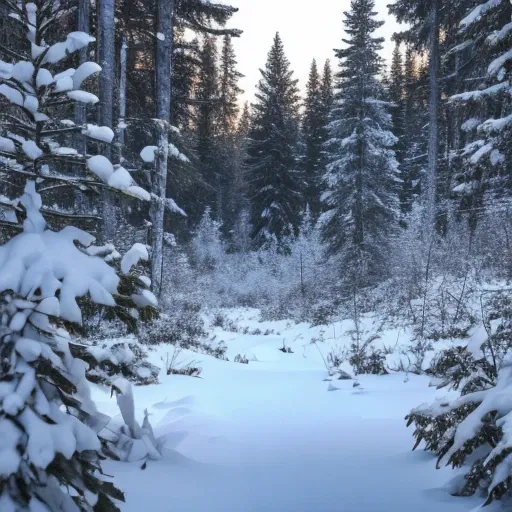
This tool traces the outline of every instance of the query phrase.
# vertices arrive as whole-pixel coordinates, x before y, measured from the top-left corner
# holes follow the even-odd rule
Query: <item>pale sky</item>
[[[340,47],[343,34],[343,12],[350,9],[350,0],[231,0],[226,2],[240,9],[229,22],[229,26],[243,30],[242,37],[234,39],[239,71],[245,75],[240,84],[245,91],[244,100],[253,101],[255,86],[260,77],[259,69],[263,68],[275,33],[279,31],[284,44],[285,52],[298,79],[301,90],[306,86],[311,60],[315,57],[321,69],[328,57],[334,67],[338,64],[332,49]],[[398,26],[394,18],[388,14],[386,6],[392,0],[376,0],[376,9],[380,14],[379,19],[387,21],[378,34],[386,38],[383,56],[389,57],[394,44],[389,39]]]

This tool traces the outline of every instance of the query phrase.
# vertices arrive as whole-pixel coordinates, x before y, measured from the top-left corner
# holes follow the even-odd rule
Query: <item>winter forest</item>
[[[229,512],[364,512],[512,510],[512,2],[508,0],[391,0],[384,14],[372,0],[340,0],[339,45],[328,60],[312,60],[307,84],[297,80],[283,36],[259,42],[269,50],[253,95],[242,90],[243,70],[259,64],[239,61],[236,43],[245,33],[235,22],[238,8],[208,0],[0,0],[0,512],[224,511]],[[379,30],[391,19],[401,28],[385,42]],[[318,8],[285,1],[291,9]]]

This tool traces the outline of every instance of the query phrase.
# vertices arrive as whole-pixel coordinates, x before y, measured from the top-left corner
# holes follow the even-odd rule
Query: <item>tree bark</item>
[[[125,130],[124,126],[126,115],[126,91],[127,69],[127,43],[126,38],[124,35],[121,39],[120,58],[119,96],[119,112],[118,135],[119,153],[120,163],[122,159],[122,152],[125,140]]]
[[[168,156],[168,137],[171,99],[171,74],[173,23],[174,0],[159,0],[157,16],[156,63],[156,117],[160,120],[157,124],[158,134],[158,148],[155,167],[155,175],[152,181],[152,191],[154,198],[152,205],[152,288],[157,297],[161,294],[162,282],[163,247]]]
[[[426,220],[425,227],[429,230],[433,230],[436,218],[436,190],[437,180],[439,123],[439,39],[440,35],[439,20],[439,0],[432,0],[432,4],[430,14],[429,82],[430,88],[429,113],[429,132],[428,159],[426,183],[425,197],[426,203]]]
[[[90,28],[89,25],[89,20],[90,4],[89,0],[78,2],[78,16],[77,25],[78,31],[89,33]],[[82,125],[86,123],[86,113],[87,115],[86,105],[80,102],[75,102],[75,123],[78,125]],[[76,147],[79,152],[85,155],[86,153],[86,136],[78,132],[76,135]],[[82,64],[88,60],[87,54],[89,50],[85,47],[79,51],[79,64]]]
[[[115,82],[115,0],[100,0],[98,14],[98,57],[99,63],[102,68],[99,81],[99,96],[100,100],[99,115],[99,124],[113,129],[113,94]],[[106,191],[103,195],[103,228],[102,233],[104,241],[113,241],[116,235],[117,227],[116,209],[114,203],[114,198]],[[110,159],[112,158],[112,151],[110,145],[105,145],[103,155]]]

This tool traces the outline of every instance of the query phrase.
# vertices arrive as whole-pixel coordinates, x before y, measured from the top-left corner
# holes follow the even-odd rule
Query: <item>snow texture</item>
[[[155,153],[158,149],[158,147],[156,146],[148,146],[144,147],[140,154],[141,157],[143,161],[149,163],[154,162],[155,158]]]
[[[91,93],[85,91],[79,90],[75,90],[67,92],[67,96],[72,99],[79,102],[87,104],[95,104],[100,100],[97,96]]]
[[[123,257],[121,261],[121,270],[124,274],[128,274],[133,267],[137,265],[139,261],[149,261],[148,247],[144,245],[139,243],[135,243],[126,253]]]
[[[85,131],[86,135],[90,137],[107,143],[111,143],[114,137],[114,133],[112,129],[108,127],[104,126],[99,126],[91,124],[87,124],[86,130]]]

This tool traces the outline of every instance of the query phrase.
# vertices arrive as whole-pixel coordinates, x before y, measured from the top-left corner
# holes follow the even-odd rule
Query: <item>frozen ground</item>
[[[262,335],[232,333],[216,328],[215,335],[227,342],[230,361],[239,352],[251,360],[248,365],[217,360],[206,356],[189,353],[182,357],[200,360],[203,371],[201,379],[161,374],[161,385],[135,388],[135,396],[140,420],[145,406],[151,413],[156,435],[167,435],[167,447],[161,461],[149,461],[146,470],[140,470],[141,463],[106,463],[106,471],[115,476],[116,484],[127,493],[123,511],[182,512],[194,511],[245,512],[459,512],[473,510],[482,499],[453,498],[442,487],[454,475],[450,469],[435,470],[435,461],[423,451],[412,452],[412,430],[405,427],[404,417],[411,408],[432,399],[435,393],[426,378],[401,374],[360,377],[360,387],[353,388],[353,381],[332,381],[338,390],[328,391],[327,373],[322,358],[309,338],[318,336],[318,330],[279,322],[257,324],[254,312],[246,312],[238,325],[272,330],[280,334]],[[115,402],[106,391],[95,389],[94,396],[101,409],[112,415],[117,414]],[[338,334],[321,344],[321,350],[328,351],[329,343],[338,345],[348,341],[339,325]],[[172,348],[161,347],[151,355],[157,363]],[[286,354],[278,350],[284,338],[295,353]]]

